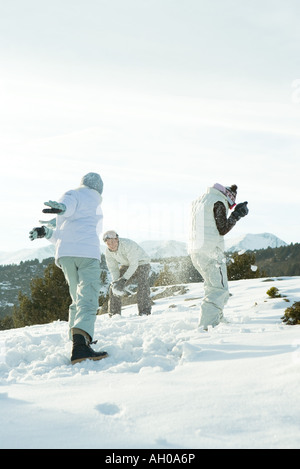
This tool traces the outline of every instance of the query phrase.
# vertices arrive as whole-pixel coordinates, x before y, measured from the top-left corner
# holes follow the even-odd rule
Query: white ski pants
[[[204,298],[201,305],[201,312],[199,326],[205,329],[209,326],[216,327],[223,318],[223,309],[229,298],[227,271],[226,264],[223,260],[225,259],[225,255],[221,251],[211,256],[201,252],[193,253],[191,257],[193,264],[203,278],[204,282]]]
[[[101,283],[100,278],[100,262],[98,259],[75,257],[60,257],[58,262],[62,269],[66,280],[69,286],[69,290],[72,302],[69,308],[69,323],[70,339],[72,338],[71,333],[71,328],[77,328],[86,332],[93,340],[94,328],[97,312],[99,305],[99,295]]]

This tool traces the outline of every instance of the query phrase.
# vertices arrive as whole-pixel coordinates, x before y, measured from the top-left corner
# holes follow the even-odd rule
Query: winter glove
[[[56,213],[61,215],[62,214],[66,211],[66,207],[65,204],[59,203],[58,202],[49,200],[49,201],[44,203],[44,205],[51,207],[50,209],[43,209],[42,212],[45,213]]]
[[[47,239],[51,238],[53,232],[54,231],[44,226],[40,227],[37,227],[32,229],[29,234],[29,237],[31,240],[32,241],[38,238],[43,238],[45,237]]]
[[[51,229],[56,228],[56,218],[53,218],[53,219],[46,221],[48,220],[39,220],[39,224],[40,223]]]
[[[124,290],[125,286],[127,280],[125,278],[121,277],[120,279],[114,282],[113,282],[112,286],[112,290],[114,294],[120,296],[124,294]]]
[[[247,206],[248,202],[245,202],[237,204],[233,212],[232,211],[232,216],[237,222],[241,218],[247,215],[249,211]]]

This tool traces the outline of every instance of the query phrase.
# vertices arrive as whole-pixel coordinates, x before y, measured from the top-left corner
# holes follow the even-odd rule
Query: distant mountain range
[[[171,257],[179,257],[188,255],[187,250],[187,245],[186,243],[173,240],[168,241],[144,241],[139,243],[140,245],[152,259],[157,259]]]
[[[226,251],[231,252],[264,249],[269,247],[273,248],[288,245],[286,243],[274,235],[269,233],[264,233],[260,234],[248,234],[235,238],[225,238],[225,243]],[[145,250],[152,259],[158,259],[162,258],[187,256],[187,245],[186,243],[173,240],[167,241],[144,241],[139,243],[141,247]],[[50,243],[49,246],[33,249],[26,249],[10,252],[0,252],[0,265],[17,264],[23,261],[38,259],[40,261],[50,257],[54,257],[54,246]],[[105,246],[102,246],[102,252],[105,253]]]
[[[283,246],[287,246],[287,243],[270,233],[264,233],[260,234],[248,234],[232,239],[228,238],[227,240],[225,237],[225,247],[227,252],[244,251],[250,250],[251,251],[255,250],[271,248],[275,248]]]
[[[22,261],[32,260],[37,259],[40,261],[50,257],[54,257],[54,246],[50,243],[49,246],[33,249],[23,249],[15,251],[6,252],[0,251],[0,264],[3,265],[14,264],[18,264]]]

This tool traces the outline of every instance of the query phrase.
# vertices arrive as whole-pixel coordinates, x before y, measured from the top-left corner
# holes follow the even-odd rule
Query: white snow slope
[[[97,316],[95,350],[105,349],[109,354],[109,358],[96,362],[88,361],[72,366],[69,362],[71,344],[67,339],[67,323],[59,322],[0,332],[0,448],[52,448],[141,449],[264,448],[300,448],[300,410],[299,387],[300,361],[300,327],[283,325],[281,318],[286,308],[300,299],[300,277],[290,277],[267,282],[259,279],[230,282],[231,297],[225,311],[228,322],[204,333],[197,327],[203,284],[189,284],[187,294],[156,300],[151,317],[138,317],[135,305],[122,308],[122,316],[110,318],[106,315]],[[265,292],[273,285],[291,301],[286,303],[283,298],[270,299]]]

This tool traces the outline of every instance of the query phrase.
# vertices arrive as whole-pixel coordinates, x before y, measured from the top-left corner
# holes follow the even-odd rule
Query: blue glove
[[[44,226],[40,227],[37,227],[32,229],[29,233],[29,237],[31,241],[32,241],[38,238],[43,238],[45,237],[47,239],[51,238],[53,232],[54,231]]]
[[[49,201],[44,203],[44,205],[51,207],[50,209],[43,209],[42,212],[45,213],[56,213],[61,215],[62,214],[66,211],[66,207],[65,204],[59,203],[58,202],[49,200]]]

